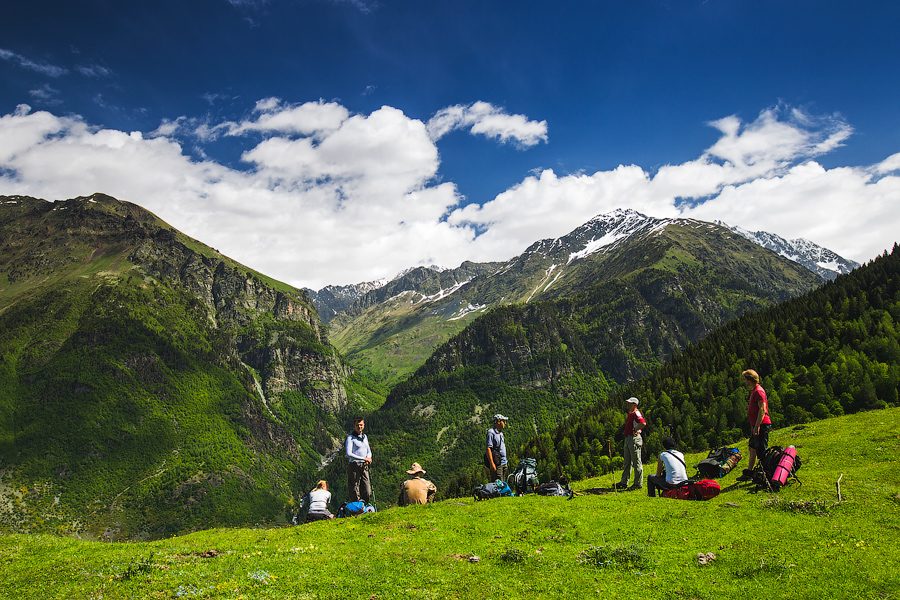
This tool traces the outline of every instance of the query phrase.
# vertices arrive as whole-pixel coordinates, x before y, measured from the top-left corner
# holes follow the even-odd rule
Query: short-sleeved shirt
[[[507,455],[504,435],[502,432],[498,432],[493,426],[487,431],[487,448],[499,451],[501,459],[500,464],[495,466],[507,465]]]
[[[755,388],[751,391],[748,408],[748,415],[751,426],[755,426],[759,415],[760,408],[764,406],[766,411],[761,424],[771,424],[771,420],[767,408],[767,398],[765,390],[758,383]]]
[[[626,418],[624,433],[625,436],[632,436],[634,433],[636,423],[643,425],[647,424],[639,410],[635,409],[634,411],[629,413]]]
[[[327,512],[327,506],[332,496],[330,492],[324,489],[316,489],[309,493],[310,501],[309,512],[313,512],[322,513]]]
[[[415,504],[426,504],[430,495],[436,494],[436,486],[431,482],[420,477],[416,477],[402,483],[400,487],[400,494],[398,503],[401,507]]]
[[[666,482],[672,485],[682,483],[688,479],[683,454],[676,450],[664,450],[659,456],[663,463],[665,471]]]

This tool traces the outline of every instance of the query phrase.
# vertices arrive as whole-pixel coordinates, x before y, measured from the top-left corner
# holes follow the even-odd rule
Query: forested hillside
[[[900,249],[895,245],[893,251],[803,296],[733,321],[681,352],[649,376],[616,390],[610,399],[566,420],[551,432],[539,435],[518,448],[517,455],[539,457],[547,477],[563,472],[574,478],[594,474],[612,446],[613,455],[620,451],[621,428],[610,425],[621,421],[625,398],[637,396],[648,422],[645,449],[650,455],[661,450],[661,437],[671,433],[685,449],[700,449],[732,443],[747,434],[747,392],[742,383],[741,372],[750,367],[760,372],[775,428],[865,410],[897,405],[900,382]]]

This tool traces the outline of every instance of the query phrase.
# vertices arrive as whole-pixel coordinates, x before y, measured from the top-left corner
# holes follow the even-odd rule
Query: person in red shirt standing
[[[759,383],[759,375],[755,370],[749,369],[743,372],[744,384],[751,389],[748,408],[748,417],[750,422],[751,434],[749,439],[748,466],[743,475],[737,478],[738,481],[751,481],[751,473],[758,457],[762,460],[767,452],[771,427],[771,421],[768,411],[766,392]]]
[[[628,491],[639,490],[643,488],[643,468],[641,455],[643,440],[641,434],[641,430],[647,423],[637,408],[639,401],[636,397],[631,397],[626,402],[628,415],[626,419],[624,430],[624,468],[621,481],[615,485],[615,489],[624,489]],[[632,468],[634,472],[634,483],[629,488],[628,484]]]

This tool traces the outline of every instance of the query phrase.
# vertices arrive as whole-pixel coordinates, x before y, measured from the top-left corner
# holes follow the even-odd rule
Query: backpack
[[[762,469],[757,469],[753,472],[752,481],[759,488],[765,488],[777,492],[793,477],[799,484],[803,484],[796,476],[796,472],[801,468],[802,462],[794,446],[790,446],[786,449],[779,446],[771,446],[767,451],[765,456],[758,462]]]
[[[708,500],[719,495],[721,490],[719,484],[715,481],[708,479],[694,480],[690,479],[674,488],[661,493],[660,497],[687,500]]]
[[[551,481],[547,483],[541,484],[534,488],[534,493],[543,496],[562,496],[573,497],[572,491],[567,487],[555,481]]]
[[[731,472],[740,461],[742,457],[737,448],[720,447],[709,452],[708,457],[700,462],[696,467],[701,477],[707,479],[720,478]]]
[[[361,501],[355,501],[353,502],[345,502],[337,509],[336,517],[340,518],[353,517],[366,513],[373,513],[377,511],[374,506],[370,504],[366,504]]]
[[[538,484],[537,469],[537,461],[533,458],[525,458],[520,461],[512,474],[507,477],[507,482],[513,490],[516,495],[522,495],[529,492],[533,492]]]
[[[510,488],[508,484],[500,480],[499,480],[474,487],[473,496],[476,501],[500,497],[508,497],[513,495],[512,489]]]

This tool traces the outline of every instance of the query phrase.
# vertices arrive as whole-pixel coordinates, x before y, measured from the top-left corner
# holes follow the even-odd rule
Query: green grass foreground
[[[707,503],[648,498],[643,492],[590,494],[592,488],[608,489],[619,474],[575,483],[575,489],[586,492],[572,500],[531,496],[478,502],[466,498],[426,506],[392,509],[364,517],[276,529],[216,529],[149,543],[101,543],[39,535],[0,535],[0,595],[4,598],[52,598],[79,599],[143,598],[286,599],[313,598],[646,598],[686,599],[835,598],[900,598],[900,408],[852,415],[774,432],[772,444],[797,446],[804,465],[799,473],[803,486],[792,484],[779,494],[751,493],[747,484],[735,484],[736,472],[722,479],[723,494]],[[700,553],[716,556],[703,566],[697,561]],[[843,501],[838,504],[836,482],[840,476]],[[687,464],[694,465],[703,456],[691,455]],[[376,490],[386,500],[394,491]]]

